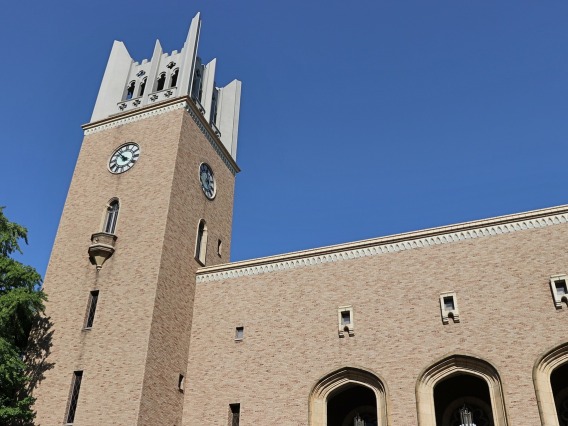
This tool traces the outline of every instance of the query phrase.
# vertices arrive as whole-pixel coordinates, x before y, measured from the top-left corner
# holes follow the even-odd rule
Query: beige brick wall
[[[376,372],[386,383],[390,425],[408,426],[418,424],[415,391],[418,377],[423,370],[450,354],[465,354],[479,357],[495,366],[501,376],[509,425],[540,425],[532,377],[534,363],[542,353],[567,340],[562,332],[568,310],[555,310],[548,282],[550,275],[568,271],[568,224],[557,225],[386,254],[197,284],[183,424],[189,426],[201,424],[226,426],[228,404],[241,402],[241,424],[308,425],[308,398],[315,383],[327,373],[344,366],[358,367]],[[461,323],[442,324],[438,296],[444,291],[457,291]],[[338,339],[337,306],[354,306],[355,337]],[[234,330],[237,325],[245,325],[244,342],[234,342]]]
[[[178,374],[185,372],[194,284],[193,270],[198,266],[192,256],[199,217],[207,219],[210,232],[208,263],[227,261],[229,252],[234,178],[186,112],[177,110],[85,136],[69,191],[46,275],[44,288],[48,295],[47,312],[54,324],[52,353],[48,361],[55,364],[35,393],[38,423],[43,426],[63,424],[73,370],[85,370],[74,424],[82,425],[180,424],[182,397],[177,389]],[[87,253],[92,233],[100,231],[106,203],[113,197],[118,197],[121,203],[116,233],[116,251],[99,272],[90,264]],[[121,175],[113,175],[106,170],[108,160],[115,147],[132,140],[141,146],[141,158],[131,170]],[[199,186],[198,165],[205,160],[212,166],[220,188],[214,202],[206,201]],[[94,289],[100,290],[93,330],[84,331],[83,327],[89,292]],[[216,257],[212,236],[223,238],[226,259]]]

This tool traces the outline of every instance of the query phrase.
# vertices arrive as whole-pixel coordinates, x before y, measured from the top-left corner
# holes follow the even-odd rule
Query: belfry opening
[[[347,384],[338,390],[328,398],[327,405],[327,426],[377,426],[377,403],[375,393],[367,386],[351,384]]]
[[[434,396],[436,419],[436,426],[490,426],[494,425],[492,414],[490,394],[487,382],[481,378],[470,374],[458,374],[450,377],[439,382],[434,388]]]

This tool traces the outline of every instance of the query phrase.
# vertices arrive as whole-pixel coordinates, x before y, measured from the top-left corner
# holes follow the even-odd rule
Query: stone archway
[[[361,418],[372,419],[376,414],[376,425],[381,426],[388,426],[387,416],[386,389],[383,381],[376,375],[368,371],[357,368],[345,367],[324,376],[313,388],[309,398],[309,426],[328,426],[328,402],[337,398],[345,398],[345,401],[350,401],[350,392],[358,392],[362,395],[364,400],[361,406],[350,406],[345,409],[345,413],[341,415],[344,420],[359,414]],[[371,406],[369,401],[374,401],[375,407]],[[375,397],[370,400],[369,395]]]
[[[418,422],[420,426],[437,426],[436,413],[435,388],[444,382],[452,384],[452,380],[459,384],[460,377],[486,386],[487,393],[485,394],[481,391],[471,395],[456,395],[455,402],[448,399],[447,406],[442,409],[443,415],[438,414],[439,418],[447,419],[453,405],[468,403],[477,409],[485,410],[491,424],[495,426],[507,426],[507,421],[503,393],[500,379],[496,369],[487,362],[475,357],[462,355],[453,355],[443,359],[425,370],[420,376],[417,383],[416,391]]]
[[[568,400],[568,388],[555,384],[555,375],[561,374],[565,375],[568,364],[568,343],[564,343],[549,351],[542,356],[536,361],[533,373],[533,378],[538,405],[542,424],[546,426],[561,426],[559,417],[568,417],[564,415],[562,406],[565,400]],[[564,424],[568,424],[567,420]]]

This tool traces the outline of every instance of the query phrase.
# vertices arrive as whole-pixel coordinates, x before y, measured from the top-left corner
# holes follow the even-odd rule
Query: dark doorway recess
[[[437,384],[434,389],[434,395],[436,418],[436,426],[460,426],[462,423],[460,414],[460,410],[466,408],[473,414],[473,423],[477,426],[494,426],[489,389],[485,380],[476,376],[465,374],[460,374],[446,379]]]
[[[551,375],[551,384],[553,392],[557,414],[560,426],[568,426],[568,364],[564,364],[553,371]]]
[[[377,404],[375,394],[371,389],[365,386],[357,385],[346,385],[340,389],[329,398],[327,404],[327,426],[377,426],[377,412],[376,408]]]

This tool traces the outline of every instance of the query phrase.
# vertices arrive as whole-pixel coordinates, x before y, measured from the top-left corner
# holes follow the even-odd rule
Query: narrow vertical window
[[[202,76],[201,72],[199,68],[196,68],[194,75],[194,78],[192,90],[192,98],[200,102],[201,101],[202,85]]]
[[[135,85],[135,81],[131,81],[127,89],[126,99],[128,100],[132,99],[134,93]]]
[[[119,204],[118,200],[113,200],[108,206],[105,219],[104,230],[105,233],[114,234],[116,226],[119,209]]]
[[[244,339],[244,327],[242,326],[238,326],[240,327],[236,327],[235,336],[235,340],[239,341]]]
[[[222,256],[222,242],[219,238],[217,244],[217,252],[218,256]]]
[[[166,79],[166,75],[165,73],[161,73],[157,81],[157,89],[155,90],[159,91],[164,89]]]
[[[183,374],[179,374],[178,383],[178,389],[180,392],[184,392],[184,383],[185,379]]]
[[[178,80],[179,69],[175,69],[177,70],[174,70],[171,76],[170,84],[170,88],[178,86],[177,85],[177,78]]]
[[[66,418],[66,424],[73,424],[75,416],[81,383],[82,379],[83,371],[75,371],[72,380],[68,406]]]
[[[89,302],[88,305],[87,312],[87,316],[85,324],[85,328],[88,329],[92,328],[94,320],[98,299],[99,291],[95,290],[90,292]]]
[[[234,404],[230,404],[229,407],[229,421],[228,425],[231,426],[239,426],[240,414],[240,405],[241,404],[238,403]]]
[[[218,102],[218,89],[215,88],[213,91],[211,107],[210,116],[210,123],[212,124],[216,124],[217,120],[217,112],[218,106],[217,108]]]
[[[204,220],[201,220],[199,224],[196,242],[196,251],[195,258],[203,265],[205,265],[206,256],[207,240],[207,228]]]
[[[143,96],[145,89],[147,80],[147,76],[146,78],[144,78],[140,84],[139,91],[139,96]]]

